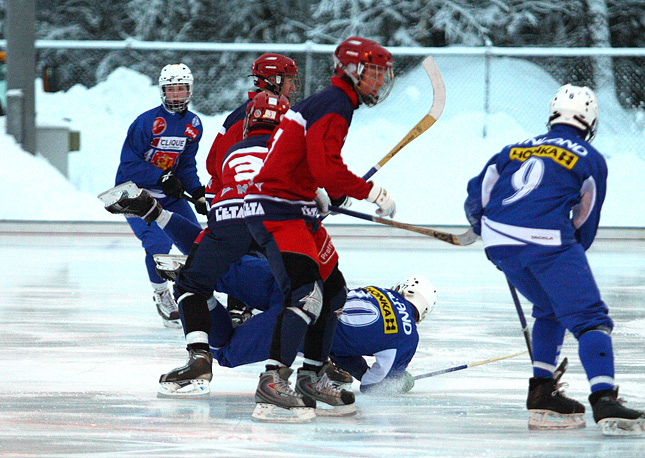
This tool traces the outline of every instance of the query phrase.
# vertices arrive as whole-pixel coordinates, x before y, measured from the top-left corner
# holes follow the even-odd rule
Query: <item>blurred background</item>
[[[439,197],[450,204],[450,212],[419,214],[418,209],[402,214],[415,222],[429,224],[464,224],[459,203],[468,177],[478,173],[485,160],[508,142],[543,133],[548,101],[560,84],[573,83],[593,87],[602,107],[597,147],[617,168],[633,175],[619,174],[621,190],[632,199],[645,191],[637,173],[645,168],[645,0],[345,0],[232,1],[228,0],[1,0],[0,5],[0,49],[7,50],[7,14],[34,2],[35,72],[35,128],[42,140],[31,149],[14,135],[25,150],[48,159],[78,193],[95,194],[111,185],[128,124],[141,112],[159,103],[153,91],[161,67],[170,62],[185,62],[196,78],[192,109],[202,114],[206,128],[200,152],[204,157],[225,115],[243,101],[251,87],[250,66],[260,53],[269,51],[290,55],[298,65],[303,85],[300,99],[328,85],[335,45],[352,34],[373,38],[394,53],[397,82],[390,99],[373,110],[360,110],[347,141],[348,163],[363,170],[379,160],[429,108],[432,96],[418,71],[422,58],[433,54],[445,78],[448,95],[445,116],[405,154],[408,159],[423,154],[415,149],[434,150],[424,175],[402,177],[393,165],[386,179],[419,183],[449,177],[458,193]],[[12,211],[6,203],[0,205],[0,219],[83,219],[82,214],[47,215],[33,206]],[[68,140],[56,158],[43,131],[59,127]],[[0,102],[4,114],[7,107],[5,72],[12,56],[0,55]],[[622,210],[625,218],[610,218],[609,225],[645,226],[643,215]],[[352,133],[378,131],[378,144]],[[466,153],[466,162],[454,165],[447,156]],[[89,210],[85,219],[114,218]],[[368,156],[352,157],[352,150],[376,150]],[[198,164],[203,181],[208,179],[203,162]],[[5,180],[21,173],[5,169]],[[122,93],[119,84],[136,90]],[[625,180],[635,181],[624,191]]]

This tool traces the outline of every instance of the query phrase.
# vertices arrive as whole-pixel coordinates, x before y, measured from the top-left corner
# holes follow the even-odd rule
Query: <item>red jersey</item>
[[[313,201],[317,188],[324,188],[332,198],[348,196],[361,200],[368,196],[371,186],[364,180],[348,170],[341,157],[341,150],[350,126],[354,110],[358,107],[357,95],[352,87],[342,79],[334,77],[330,86],[299,103],[290,110],[273,134],[269,143],[269,154],[262,168],[253,182],[257,184],[249,189],[249,194],[257,194],[298,201]]]
[[[250,102],[258,92],[248,92],[249,99],[236,109],[226,118],[217,135],[209,151],[206,162],[206,167],[211,177],[206,189],[206,196],[208,202],[221,190],[222,186],[221,166],[223,158],[231,147],[243,139],[243,126],[247,107]]]

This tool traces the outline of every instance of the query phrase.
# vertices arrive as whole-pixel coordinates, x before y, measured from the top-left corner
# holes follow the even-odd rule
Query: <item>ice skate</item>
[[[333,385],[340,389],[351,390],[351,386],[354,380],[352,376],[347,372],[335,365],[335,364],[332,360],[328,360],[328,363],[324,365],[327,376]]]
[[[122,214],[130,217],[135,216],[140,217],[150,224],[157,219],[163,209],[157,200],[145,189],[140,189],[132,182],[128,182],[104,192],[97,197],[105,203],[105,209],[111,213],[118,214]]]
[[[266,422],[295,423],[302,423],[312,421],[316,416],[315,409],[316,403],[313,399],[303,396],[292,389],[288,380],[293,370],[287,367],[281,367],[277,369],[267,370],[260,375],[260,380],[255,394],[256,406],[252,415],[252,420]]]
[[[231,318],[234,328],[242,324],[252,316],[252,312],[250,308],[243,302],[231,296],[229,296],[227,300],[227,309]]]
[[[153,258],[155,262],[155,269],[158,275],[165,280],[167,280],[175,282],[178,274],[185,264],[187,257],[186,255],[170,254],[154,254]]]
[[[527,402],[527,407],[530,412],[528,426],[530,430],[552,430],[585,428],[586,424],[584,419],[585,407],[579,402],[564,395],[561,389],[564,385],[559,382],[566,369],[568,362],[566,357],[554,374],[554,378],[530,378],[529,391]]]
[[[592,406],[594,418],[604,435],[645,435],[645,412],[632,409],[625,407],[622,400],[618,398],[618,386],[613,389],[597,391],[589,396],[589,401]]]
[[[172,328],[182,328],[182,324],[179,315],[178,307],[169,288],[164,290],[159,292],[155,291],[153,294],[153,298],[158,312],[162,319],[164,326]]]
[[[133,198],[139,195],[141,190],[133,181],[127,181],[127,182],[120,184],[101,193],[96,197],[104,203],[106,209],[111,208],[109,207],[118,208],[113,206],[122,199],[127,198]]]
[[[327,365],[324,365],[317,373],[303,368],[298,369],[296,385],[296,391],[301,394],[306,398],[310,398],[315,400],[317,404],[316,415],[321,416],[348,416],[356,414],[355,397],[353,392],[339,388],[332,383],[327,374]]]
[[[209,384],[212,379],[212,367],[213,353],[203,350],[194,350],[190,349],[188,360],[184,366],[174,369],[168,373],[161,376],[159,381],[160,385],[157,396],[159,398],[201,398],[208,397],[210,393],[210,388]]]

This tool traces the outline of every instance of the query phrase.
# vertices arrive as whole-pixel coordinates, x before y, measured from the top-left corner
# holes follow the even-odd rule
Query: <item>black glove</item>
[[[183,196],[184,189],[179,179],[175,175],[172,170],[167,170],[161,175],[157,184],[161,185],[163,191],[166,196],[173,197],[179,199],[181,199]]]
[[[331,198],[331,196],[330,195],[331,205],[338,207],[341,207],[346,204],[349,200],[350,199],[346,196],[342,196],[338,198]]]
[[[193,191],[192,196],[194,201],[194,205],[197,213],[204,215],[208,215],[208,207],[206,203],[205,194],[205,188],[206,187],[202,186]]]
[[[347,196],[342,196],[338,198],[331,198],[330,196],[331,204],[332,205],[341,208],[349,208],[351,205],[351,199]],[[334,214],[338,213],[332,212],[330,213]]]

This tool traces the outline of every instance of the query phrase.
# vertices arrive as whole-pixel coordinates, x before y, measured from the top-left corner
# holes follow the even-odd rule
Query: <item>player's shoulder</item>
[[[152,108],[145,111],[135,118],[133,124],[144,123],[150,123],[154,122],[154,119],[160,116],[163,116],[164,111],[161,105]]]
[[[322,116],[332,113],[338,114],[347,119],[351,119],[354,109],[350,100],[341,88],[331,85],[296,104],[292,110],[301,113],[306,118]]]
[[[251,101],[251,99],[247,99],[244,103],[239,106],[228,115],[225,119],[223,125],[227,130],[233,125],[241,121],[245,118],[248,105]]]
[[[195,113],[189,110],[188,109],[186,113],[184,116],[188,123],[194,127],[195,128],[201,130],[203,130],[203,126],[200,116]]]

